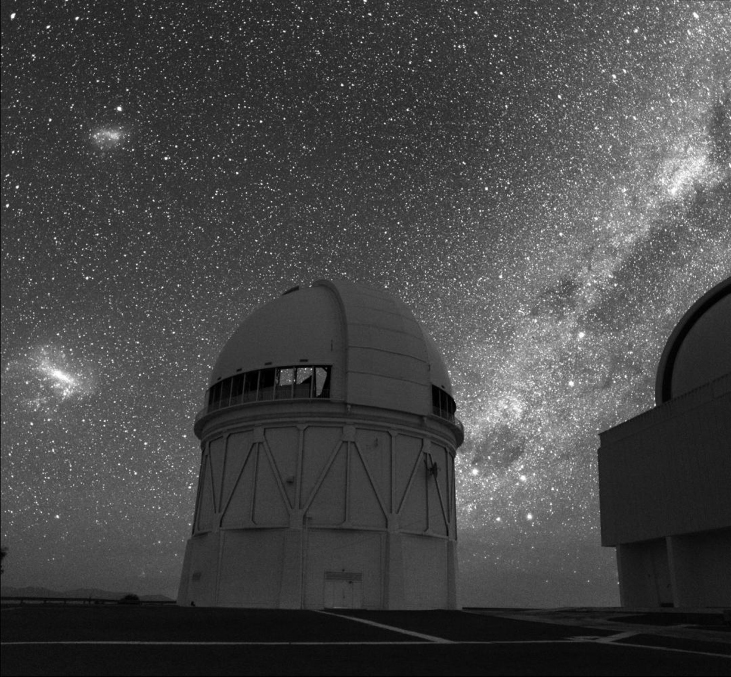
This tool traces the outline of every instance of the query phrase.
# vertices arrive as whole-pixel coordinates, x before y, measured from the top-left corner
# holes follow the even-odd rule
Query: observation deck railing
[[[434,415],[445,420],[446,420],[454,425],[461,431],[462,435],[464,435],[464,427],[461,421],[454,414],[447,411],[439,407],[433,406],[432,409]]]

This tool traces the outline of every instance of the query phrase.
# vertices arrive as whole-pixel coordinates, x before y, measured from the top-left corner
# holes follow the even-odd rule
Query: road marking
[[[630,637],[642,634],[641,632],[627,631],[608,636],[601,637],[594,640],[599,643],[610,643]]]
[[[600,635],[578,635],[570,637],[573,641],[586,642],[610,643],[641,634],[641,632],[633,631],[627,631],[608,636]]]
[[[383,624],[360,618],[318,610],[316,612],[330,616],[334,616],[339,618],[343,618],[365,624],[410,636],[417,637],[430,642],[439,643],[453,643],[452,641],[443,638],[407,630],[393,626]]]
[[[727,653],[723,654],[717,653],[700,651],[659,646],[652,645],[623,643],[609,642],[605,642],[607,645],[625,648],[640,648],[657,650],[692,654],[693,655],[701,655],[724,658],[731,661],[731,654]],[[640,634],[647,634],[645,633],[637,633]]]

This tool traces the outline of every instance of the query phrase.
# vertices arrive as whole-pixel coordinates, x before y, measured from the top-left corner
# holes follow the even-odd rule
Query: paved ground
[[[151,607],[143,606],[27,606],[2,609],[2,675],[493,675],[731,675],[731,635],[720,614],[681,615],[594,609],[524,610],[493,609],[483,610],[408,612],[363,611],[336,612]]]

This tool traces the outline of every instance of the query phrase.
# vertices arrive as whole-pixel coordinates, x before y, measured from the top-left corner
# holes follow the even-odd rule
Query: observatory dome
[[[439,352],[406,305],[382,291],[345,281],[320,281],[294,288],[251,313],[226,342],[210,376],[204,408],[197,415],[193,429],[201,442],[201,464],[191,538],[187,542],[178,599],[181,605],[286,608],[368,608],[379,609],[456,608],[457,537],[455,457],[464,437],[447,370]]]
[[[656,382],[656,401],[658,405],[691,391],[713,380],[731,372],[731,277],[718,284],[697,301],[685,314],[672,333],[665,347],[659,363]]]
[[[309,395],[322,396],[323,380],[327,379],[327,397],[332,401],[341,401],[351,405],[373,406],[420,415],[437,414],[452,421],[455,409],[449,373],[434,342],[421,327],[405,304],[384,292],[344,280],[332,281],[320,280],[307,287],[295,287],[276,299],[260,307],[244,320],[225,345],[212,371],[207,399],[207,409],[227,397],[244,396],[245,383],[233,384],[237,377],[240,382],[245,374],[257,375],[260,391],[263,377],[267,387],[276,388],[272,398],[287,397],[286,393],[279,391],[281,369],[299,369],[303,375],[308,373],[307,368],[323,369],[317,391]],[[285,375],[296,386],[305,380],[292,371]],[[223,384],[222,394],[215,391],[219,383]],[[260,392],[257,399],[271,399]]]

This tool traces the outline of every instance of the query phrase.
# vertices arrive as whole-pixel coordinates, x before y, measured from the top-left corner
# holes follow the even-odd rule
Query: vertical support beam
[[[404,583],[403,548],[398,515],[396,461],[396,440],[399,433],[389,430],[390,446],[389,452],[390,468],[390,484],[389,501],[387,517],[387,534],[386,539],[384,609],[402,609],[404,605]]]
[[[206,445],[202,441],[200,446],[201,450],[201,460],[197,488],[194,515],[191,530],[191,535],[195,534],[199,521],[201,504],[201,500],[203,488],[203,482],[205,466],[205,455]]]
[[[350,525],[350,508],[352,492],[351,481],[352,483],[351,464],[351,457],[353,450],[352,448],[355,441],[356,431],[355,427],[351,425],[347,425],[343,427],[342,439],[346,446],[345,452],[346,472],[345,491],[344,520],[343,525]]]
[[[215,578],[213,596],[213,606],[219,606],[219,591],[221,575],[221,567],[223,560],[223,553],[225,542],[225,536],[226,532],[223,530],[218,530],[211,535],[216,537],[213,547],[216,554],[215,569]]]
[[[232,435],[233,434],[229,433],[224,435],[221,480],[219,491],[220,494],[217,505],[217,511],[215,515],[215,528],[219,530],[222,526],[222,521],[225,508],[228,502],[227,498],[223,494],[224,486],[226,478],[226,473],[228,458],[228,453],[229,441]]]
[[[350,441],[345,442],[346,447],[345,452],[346,470],[345,491],[344,520],[343,525],[350,525],[350,509],[352,490],[351,483],[352,479],[351,472],[351,456],[353,443]]]
[[[389,452],[390,456],[390,482],[391,486],[390,497],[389,513],[394,515],[397,511],[396,482],[396,440],[398,433],[389,430],[390,444]]]
[[[252,451],[254,455],[252,460],[253,462],[253,480],[251,494],[249,500],[248,517],[254,525],[256,524],[255,515],[255,509],[258,486],[258,468],[260,460],[261,449],[264,442],[264,427],[258,426],[253,429],[254,447]]]
[[[298,431],[298,449],[296,469],[295,480],[295,513],[299,512],[301,508],[302,475],[304,448],[304,438],[305,432],[308,426],[303,424],[297,425]]]
[[[430,505],[429,496],[429,491],[430,465],[433,461],[431,455],[431,440],[426,437],[422,439],[421,458],[425,468],[424,477],[424,496],[425,504],[423,508],[425,512],[426,522],[426,528],[425,533],[431,533],[431,527]]]

